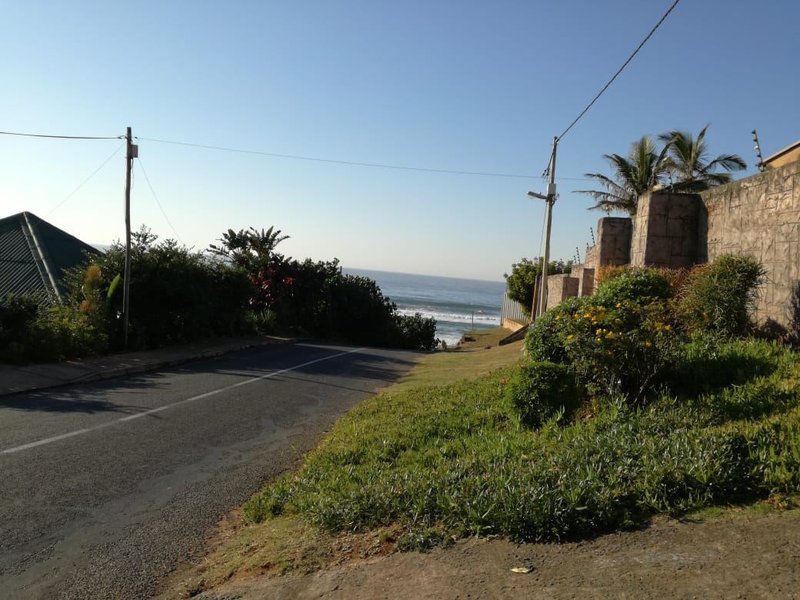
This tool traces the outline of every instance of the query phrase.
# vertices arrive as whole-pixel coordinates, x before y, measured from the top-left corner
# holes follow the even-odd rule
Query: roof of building
[[[793,151],[800,149],[800,139],[794,143],[786,147],[771,155],[763,160],[763,164],[767,164],[772,162]]]
[[[61,280],[64,270],[85,262],[87,254],[97,254],[98,250],[29,212],[22,212],[0,220],[0,298],[9,294],[33,296],[41,301],[58,301],[65,290]]]

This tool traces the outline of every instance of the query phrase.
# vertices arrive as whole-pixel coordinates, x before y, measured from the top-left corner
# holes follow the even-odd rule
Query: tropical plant
[[[576,192],[591,196],[597,203],[590,208],[608,212],[621,211],[635,216],[639,197],[662,183],[667,173],[669,143],[659,150],[649,136],[644,136],[632,144],[627,157],[616,154],[603,155],[611,165],[614,175],[609,177],[600,173],[587,173],[586,176],[598,182],[605,190],[575,190]]]
[[[289,239],[289,235],[281,235],[282,231],[272,228],[259,230],[252,227],[246,230],[242,229],[238,231],[230,229],[221,236],[219,246],[213,244],[209,245],[209,253],[226,258],[236,265],[243,268],[250,273],[255,273],[260,268],[266,267],[272,260],[274,256],[283,257],[275,253],[275,249],[282,241]]]
[[[698,133],[696,138],[689,132],[674,130],[660,135],[659,139],[665,142],[665,148],[669,154],[666,164],[666,170],[671,180],[670,189],[682,192],[699,192],[718,185],[729,183],[732,179],[731,172],[746,169],[746,164],[742,158],[734,154],[722,154],[709,161],[708,148],[705,138],[708,125]],[[721,168],[726,172],[717,172]]]

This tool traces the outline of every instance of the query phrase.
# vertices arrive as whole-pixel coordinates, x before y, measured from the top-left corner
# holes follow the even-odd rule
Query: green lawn
[[[278,516],[298,516],[324,531],[339,533],[398,527],[400,548],[423,548],[465,535],[499,534],[522,540],[556,540],[577,538],[638,525],[657,512],[678,514],[722,503],[750,500],[796,491],[800,482],[800,414],[798,398],[798,355],[776,345],[752,340],[727,343],[714,359],[726,368],[704,363],[703,369],[720,380],[709,392],[689,398],[662,397],[641,411],[610,400],[595,405],[574,423],[550,422],[537,432],[522,428],[503,391],[513,366],[479,376],[479,364],[493,364],[488,355],[464,353],[462,360],[472,366],[450,364],[458,355],[434,357],[405,383],[360,405],[338,423],[318,449],[309,454],[302,469],[272,484],[245,506],[245,517],[256,524]],[[450,384],[424,385],[440,369],[449,375],[463,366],[471,377]],[[729,386],[721,378],[732,363],[738,367]]]

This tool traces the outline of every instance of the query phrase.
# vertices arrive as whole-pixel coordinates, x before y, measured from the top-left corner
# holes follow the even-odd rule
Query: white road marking
[[[364,350],[364,348],[358,348],[312,360],[298,365],[255,377],[169,404],[150,409],[95,426],[81,429],[50,437],[0,451],[0,454],[9,454],[48,444],[108,427],[115,424],[122,423],[150,415],[178,406],[190,403],[216,395],[232,389],[267,379],[314,364]]]

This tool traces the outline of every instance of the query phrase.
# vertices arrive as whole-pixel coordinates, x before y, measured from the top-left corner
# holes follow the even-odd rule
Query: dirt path
[[[683,523],[663,518],[646,530],[608,535],[584,543],[515,545],[506,541],[469,540],[429,554],[403,553],[301,576],[292,575],[235,582],[200,596],[209,600],[269,598],[565,598],[607,597],[624,598],[800,598],[800,514],[793,512],[755,517],[739,517],[700,523]],[[529,574],[512,573],[511,568],[521,566],[533,567]]]

